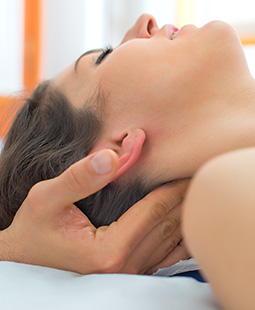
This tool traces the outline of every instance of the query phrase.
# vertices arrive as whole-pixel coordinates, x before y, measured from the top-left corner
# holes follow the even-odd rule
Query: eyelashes
[[[113,47],[112,46],[108,46],[108,48],[107,46],[99,56],[97,59],[95,64],[97,65],[101,64],[101,63],[107,55],[111,53],[113,51]]]

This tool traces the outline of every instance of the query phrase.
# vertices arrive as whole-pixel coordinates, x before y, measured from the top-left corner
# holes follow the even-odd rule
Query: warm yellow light
[[[178,0],[177,3],[177,27],[181,27],[187,24],[196,24],[197,20],[197,0]]]

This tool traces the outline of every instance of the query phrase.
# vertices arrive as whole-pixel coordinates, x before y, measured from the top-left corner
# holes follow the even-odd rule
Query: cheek
[[[138,64],[132,65],[131,62],[127,62],[115,67],[109,68],[109,70],[105,70],[101,80],[101,84],[103,89],[111,95],[112,95],[116,98],[131,105],[132,103],[144,101],[157,91],[156,87],[159,86],[158,80],[157,71],[148,70],[148,68],[142,64]]]
[[[162,77],[164,81],[168,75],[167,67],[172,57],[165,52],[165,47],[158,46],[154,41],[146,40],[140,41],[134,40],[132,42],[125,44],[114,52],[105,62],[102,67],[102,81],[107,82],[110,88],[119,88],[124,91],[129,95],[130,93],[136,93],[136,97],[144,93],[150,93],[158,89],[157,86],[162,83]]]
[[[134,106],[137,110],[141,106],[145,106],[154,112],[170,102],[172,104],[179,101],[178,99],[188,92],[190,97],[199,84],[199,79],[203,79],[206,70],[204,64],[201,64],[200,58],[197,48],[183,48],[183,46],[175,47],[166,45],[162,51],[162,47],[150,47],[145,56],[142,48],[134,54],[131,50],[116,54],[111,58],[107,59],[100,69],[102,73],[101,80],[102,87],[105,93],[109,93],[114,100],[113,100],[116,109],[128,106],[131,110]]]

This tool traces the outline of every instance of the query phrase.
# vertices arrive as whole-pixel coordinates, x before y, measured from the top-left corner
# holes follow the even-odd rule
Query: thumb
[[[70,204],[87,197],[96,192],[108,184],[113,178],[117,171],[119,164],[119,160],[117,154],[111,150],[103,150],[88,156],[70,166],[67,170],[57,177],[49,180],[43,181],[37,184],[32,188],[27,197],[30,205],[42,206],[43,213],[48,216],[51,215]]]

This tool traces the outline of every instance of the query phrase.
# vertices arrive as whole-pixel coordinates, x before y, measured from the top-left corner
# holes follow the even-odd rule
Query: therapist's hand
[[[178,245],[181,239],[180,224],[180,210],[183,197],[187,187],[187,181],[183,181],[176,184],[160,188],[151,193],[131,208],[117,221],[108,226],[95,228],[88,219],[73,203],[94,193],[109,183],[117,172],[118,166],[118,157],[113,151],[106,150],[91,155],[77,162],[56,178],[38,183],[30,191],[27,197],[15,216],[11,225],[5,230],[0,232],[0,259],[63,269],[85,274],[94,273],[147,273],[167,262],[171,264],[188,257],[186,250]]]

